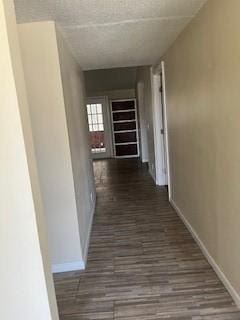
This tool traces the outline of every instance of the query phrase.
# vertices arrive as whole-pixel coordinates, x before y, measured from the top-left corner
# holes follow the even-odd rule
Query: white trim
[[[114,120],[111,122],[116,123],[130,122],[135,122],[136,120],[136,118],[129,120]]]
[[[126,155],[124,156],[115,156],[115,158],[127,158],[125,159],[130,158],[137,158],[140,156],[138,155]]]
[[[165,65],[164,61],[161,61],[161,75],[162,93],[163,99],[162,103],[163,109],[163,115],[164,119],[163,123],[164,127],[164,134],[165,144],[166,150],[165,148],[166,158],[166,168],[167,172],[168,190],[168,196],[170,200],[172,193],[171,179],[170,164],[169,144],[169,140],[168,123],[167,109],[166,94],[166,82],[165,69]]]
[[[112,125],[112,137],[113,145],[114,157],[117,158],[134,158],[139,157],[140,148],[139,147],[139,135],[138,118],[137,105],[136,98],[129,98],[127,99],[111,99],[110,102],[111,123]],[[116,143],[115,140],[115,132],[116,134],[119,132],[114,130],[114,124],[117,123],[123,123],[126,122],[135,122],[136,124],[136,129],[133,131],[136,131],[136,135],[137,141],[133,142],[123,143]],[[117,102],[120,101],[134,101],[134,109],[130,109],[129,111],[134,111],[135,113],[135,119],[127,120],[118,120],[116,122],[113,118],[114,111],[112,109],[112,104],[113,102]],[[130,144],[136,144],[137,146],[137,153],[136,155],[116,156],[116,145],[128,145]],[[120,109],[119,112],[121,112]]]
[[[125,142],[119,143],[115,143],[115,145],[126,145],[137,144],[137,141],[134,141],[130,142]]]
[[[105,147],[106,151],[104,152],[95,152],[97,153],[91,152],[91,154],[93,159],[110,158],[113,156],[113,149],[112,144],[113,146],[111,127],[109,101],[107,96],[99,96],[95,97],[87,97],[86,100],[86,105],[89,104],[94,104],[101,103],[102,105],[102,110],[104,129],[104,133],[106,146]]]
[[[131,112],[131,111],[135,112],[136,108],[132,109],[128,109],[120,110],[112,111],[112,113],[118,113]]]
[[[86,239],[84,248],[83,253],[83,258],[85,266],[87,265],[87,260],[89,247],[91,234],[93,222],[94,212],[95,214],[96,202],[96,193],[95,196],[93,200],[92,205],[90,216],[90,221]]]
[[[154,74],[152,68],[150,68],[151,85],[152,97],[152,111],[153,115],[152,115],[154,139],[155,167],[155,181],[156,185],[166,185],[166,175],[164,165],[164,147],[163,134],[161,134],[161,130],[163,127],[162,111],[160,91],[159,92],[160,82],[160,74]]]
[[[226,276],[213,258],[204,244],[201,240],[194,228],[191,225],[185,217],[183,213],[182,213],[180,209],[172,198],[170,198],[170,202],[173,207],[176,211],[178,215],[185,225],[200,248],[205,257],[208,261],[223,284],[226,288],[238,307],[240,307],[240,296],[236,291]]]
[[[114,124],[115,122],[117,123],[118,121],[114,121],[113,117],[112,106],[112,100],[110,100],[110,105],[109,103],[110,107],[111,122],[112,132],[112,136],[113,152],[113,157],[116,158],[116,154],[115,139],[115,135]],[[118,122],[122,122],[124,121],[120,121]]]
[[[135,110],[136,127],[136,131],[137,147],[137,156],[135,157],[139,157],[140,155],[139,137],[139,126],[138,113],[137,106],[137,102],[136,98],[134,98]]]
[[[130,132],[134,132],[138,131],[135,129],[131,129],[133,130],[124,130],[114,131],[114,133],[122,133]]]
[[[136,99],[134,96],[133,98],[119,99],[112,99],[109,101],[113,102],[111,101],[116,102],[116,101],[119,102],[129,101],[136,100]]]
[[[84,261],[80,260],[78,261],[68,262],[60,264],[56,264],[52,265],[52,273],[56,273],[67,272],[72,271],[83,270],[85,269],[85,265]]]

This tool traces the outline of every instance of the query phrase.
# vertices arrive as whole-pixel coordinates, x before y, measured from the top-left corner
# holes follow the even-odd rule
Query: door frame
[[[151,69],[152,98],[153,110],[153,118],[154,140],[155,155],[156,177],[156,185],[168,185],[168,194],[169,200],[171,197],[171,175],[170,171],[169,150],[169,143],[168,120],[167,110],[166,95],[166,88],[165,65],[163,60],[161,63]],[[162,90],[162,93],[159,91]]]
[[[112,136],[113,153],[113,157],[116,158],[135,158],[139,157],[140,154],[139,149],[139,131],[138,116],[137,103],[136,98],[128,98],[124,99],[111,99],[109,102],[111,117]],[[116,156],[115,140],[114,135],[113,115],[112,108],[112,102],[116,102],[118,101],[134,101],[135,109],[136,130],[137,144],[137,153],[138,154],[129,156],[130,155],[124,156]],[[126,132],[128,131],[127,129]]]
[[[100,159],[109,158],[113,157],[113,150],[112,133],[112,129],[111,125],[110,114],[109,101],[107,96],[96,96],[92,97],[87,97],[86,101],[86,105],[89,104],[93,104],[102,103],[103,107],[103,114],[104,130],[104,134],[106,146],[106,152],[102,153],[93,153],[91,152],[93,160],[94,159]]]
[[[162,91],[162,97],[163,119],[164,130],[165,134],[164,133],[165,143],[165,149],[166,165],[168,184],[168,194],[169,200],[171,199],[172,191],[171,175],[170,168],[170,163],[169,144],[169,138],[168,119],[167,109],[166,92],[166,79],[165,66],[165,62],[161,60],[161,68],[160,72]]]

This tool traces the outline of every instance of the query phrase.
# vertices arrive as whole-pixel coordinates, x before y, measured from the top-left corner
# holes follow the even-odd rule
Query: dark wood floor
[[[146,169],[135,160],[102,160],[94,163],[98,199],[91,238],[87,269],[83,272],[74,272],[55,275],[55,283],[60,314],[62,320],[124,320],[189,319],[200,320],[219,319],[240,319],[240,313],[226,290],[204,257],[189,233],[168,202],[167,192],[165,188],[156,188]]]

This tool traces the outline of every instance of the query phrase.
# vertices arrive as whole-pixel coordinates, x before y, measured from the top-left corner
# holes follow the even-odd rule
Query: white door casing
[[[111,129],[111,124],[109,108],[109,102],[107,97],[89,97],[91,98],[87,98],[87,105],[94,105],[101,104],[102,106],[102,114],[103,118],[104,134],[105,148],[100,150],[98,151],[100,152],[92,152],[92,155],[93,159],[110,158],[113,156],[112,134]]]
[[[171,178],[170,164],[169,145],[169,138],[168,119],[167,109],[166,92],[166,82],[165,65],[164,61],[161,61],[160,72],[161,77],[162,95],[162,103],[164,122],[163,120],[164,128],[164,136],[165,150],[166,168],[168,187],[168,193],[169,201],[171,198],[171,193],[172,189]]]
[[[160,83],[160,75],[153,73],[153,70],[151,70],[151,77],[152,99],[152,108],[153,120],[154,142],[155,161],[156,179],[156,185],[166,185],[167,181],[166,180],[166,169],[164,166],[164,143],[162,131],[163,131],[163,127],[162,108],[161,104]]]

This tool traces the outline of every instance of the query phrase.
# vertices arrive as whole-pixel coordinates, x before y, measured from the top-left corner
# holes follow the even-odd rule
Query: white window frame
[[[104,126],[104,134],[105,138],[106,152],[94,153],[91,152],[93,160],[94,159],[98,159],[111,158],[113,155],[112,133],[111,121],[110,118],[109,101],[107,96],[100,96],[96,97],[88,97],[86,100],[86,107],[88,103],[89,104],[96,104],[101,103],[102,105],[103,122]]]

